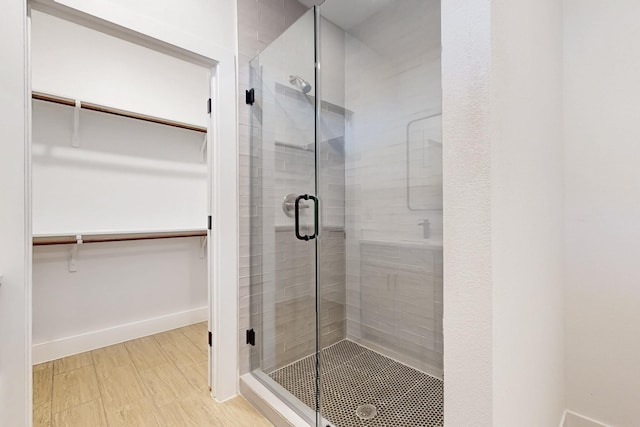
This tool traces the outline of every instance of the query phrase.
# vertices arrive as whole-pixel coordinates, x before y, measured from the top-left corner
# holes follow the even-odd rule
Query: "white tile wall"
[[[250,85],[249,61],[261,51],[304,13],[308,9],[295,0],[238,0],[238,41],[239,59],[238,63],[239,83],[239,98],[243,100],[245,91]],[[240,319],[239,323],[240,361],[240,374],[248,372],[250,365],[250,347],[245,344],[245,331],[249,328],[250,322],[251,259],[250,228],[251,211],[250,206],[251,197],[250,166],[250,136],[255,130],[251,125],[249,106],[240,101],[239,106],[239,163],[240,222],[239,249],[240,253],[239,270]]]
[[[407,0],[392,3],[347,32],[345,60],[345,107],[352,112],[346,125],[346,177],[347,293],[347,336],[415,367],[438,375],[442,374],[442,222],[441,145],[439,117],[418,122],[407,130],[409,122],[441,112],[440,63],[440,16],[439,1]],[[410,190],[413,210],[407,206],[407,138],[410,142]],[[430,237],[425,240],[420,222],[430,221]]]
[[[440,18],[438,1],[406,0],[380,11],[347,33],[325,21],[323,45],[323,94],[327,93],[322,113],[322,141],[318,148],[323,227],[320,245],[321,322],[323,347],[347,336],[417,368],[440,374],[442,366],[442,220],[438,141],[438,118],[411,128],[411,195],[416,207],[433,210],[409,210],[407,206],[407,123],[440,111]],[[314,351],[314,303],[313,253],[310,246],[293,238],[292,221],[281,213],[280,200],[288,192],[302,192],[312,184],[314,152],[267,144],[254,151],[253,172],[249,136],[303,146],[313,142],[309,105],[299,93],[288,89],[284,69],[281,76],[271,76],[271,81],[281,81],[282,87],[273,86],[271,109],[283,116],[261,117],[262,111],[240,104],[240,219],[241,373],[249,371],[250,356],[268,370],[296,360]],[[248,62],[306,10],[295,1],[238,0],[241,97],[250,81]],[[252,327],[263,329],[262,352],[250,355],[250,348],[244,344],[244,334],[250,323],[250,314],[254,314]],[[279,60],[311,82],[306,62],[291,53]],[[255,119],[279,123],[270,133],[251,128],[251,113]],[[431,237],[425,241],[419,221],[429,219]]]
[[[283,212],[281,204],[286,194],[316,193],[316,156],[320,162],[320,189],[323,226],[319,244],[320,258],[321,338],[323,345],[330,345],[345,337],[345,321],[344,180],[344,109],[324,103],[324,120],[329,126],[324,134],[332,137],[323,141],[315,148],[314,98],[282,82],[292,68],[304,75],[313,75],[313,17],[307,14],[284,35],[262,52],[258,60],[252,62],[253,77],[256,82],[256,102],[252,109],[252,118],[259,127],[253,137],[251,203],[256,206],[251,237],[253,248],[261,248],[252,258],[253,273],[251,277],[252,325],[256,329],[258,346],[252,350],[254,360],[267,372],[313,353],[316,345],[315,318],[315,299],[316,241],[302,242],[294,237],[294,220]],[[313,209],[301,210],[301,224],[312,227]],[[299,52],[291,61],[285,55],[291,52]],[[306,202],[312,208],[313,202]]]

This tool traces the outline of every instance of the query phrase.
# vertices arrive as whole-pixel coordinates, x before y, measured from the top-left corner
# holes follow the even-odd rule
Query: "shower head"
[[[311,90],[311,84],[299,76],[295,75],[289,75],[289,83],[299,88],[302,92],[306,94],[310,92]]]

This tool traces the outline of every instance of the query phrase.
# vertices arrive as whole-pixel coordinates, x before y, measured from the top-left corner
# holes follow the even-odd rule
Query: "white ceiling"
[[[356,26],[364,21],[374,14],[379,10],[395,0],[324,0],[298,0],[303,4],[308,7],[321,3],[321,11],[322,15],[343,29],[348,30]]]

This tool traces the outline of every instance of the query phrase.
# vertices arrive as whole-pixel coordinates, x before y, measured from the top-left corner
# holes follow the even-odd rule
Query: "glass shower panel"
[[[316,219],[317,213],[316,188],[314,14],[310,10],[250,62],[250,70],[255,99],[251,109],[251,163],[250,167],[251,211],[250,243],[251,247],[251,268],[250,323],[255,335],[255,344],[251,349],[251,370],[256,377],[311,422],[315,423],[315,410],[317,403],[316,353],[317,349],[316,318]],[[304,360],[304,369],[293,371],[289,367],[298,360]],[[294,386],[298,393],[290,393]]]
[[[318,426],[441,426],[443,422],[442,249],[442,156],[439,0],[387,0],[361,3],[357,10],[342,0],[325,0],[319,8],[312,9],[250,63],[256,102],[251,108],[251,326],[256,334],[250,360],[252,373],[307,420]],[[298,199],[298,222],[294,219]]]
[[[321,5],[320,34],[321,91],[318,149],[318,194],[321,200],[321,231],[318,243],[318,291],[320,314],[320,390],[322,415],[334,426],[441,426],[443,421],[442,246],[442,157],[440,47],[440,2],[432,0],[392,0],[369,3],[356,15],[347,13],[347,1],[327,0]]]

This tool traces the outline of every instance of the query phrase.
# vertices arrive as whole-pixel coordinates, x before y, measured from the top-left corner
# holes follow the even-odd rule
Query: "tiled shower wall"
[[[281,197],[273,196],[289,192],[294,188],[305,188],[300,178],[313,176],[315,159],[314,152],[295,148],[277,146],[272,154],[262,150],[263,157],[273,157],[275,165],[275,181],[270,189],[263,185],[263,196],[277,203],[264,202],[268,212],[273,206],[277,225],[274,233],[272,225],[274,216],[264,215],[264,228],[254,231],[252,241],[254,245],[262,247],[262,252],[254,257],[254,268],[262,273],[252,276],[252,292],[251,312],[261,316],[255,316],[252,327],[260,330],[263,336],[258,340],[261,346],[260,363],[263,370],[269,372],[314,353],[316,346],[316,332],[315,241],[301,241],[295,238],[292,220],[283,218],[280,206]],[[343,213],[338,224],[325,223],[321,231],[322,240],[319,246],[320,307],[321,319],[320,331],[322,346],[332,345],[346,336],[345,312],[346,286],[345,239],[344,240]],[[320,144],[320,153],[331,166],[321,170],[322,188],[331,185],[338,185],[342,190],[337,198],[332,198],[328,192],[321,190],[322,202],[328,205],[341,204],[344,213],[344,157],[341,144],[337,147],[333,147],[326,141]],[[301,233],[310,234],[313,227],[309,217],[311,213],[310,209],[301,216]]]
[[[381,11],[346,32],[330,24],[323,28],[323,43],[330,41],[334,46],[323,46],[323,95],[328,102],[323,103],[323,134],[318,153],[321,165],[320,190],[323,200],[323,238],[320,247],[320,278],[322,346],[326,346],[346,336],[399,360],[437,375],[442,372],[442,243],[441,172],[433,169],[443,141],[423,136],[427,131],[438,133],[439,119],[411,129],[411,138],[418,136],[411,158],[421,175],[410,186],[418,211],[407,208],[407,125],[414,120],[440,112],[440,48],[439,5],[438,1],[406,0]],[[260,134],[251,125],[250,108],[240,102],[240,329],[240,373],[249,372],[251,348],[245,344],[245,329],[266,327],[263,338],[267,336],[260,362],[266,372],[307,355],[314,350],[314,318],[313,255],[308,245],[291,239],[292,229],[284,224],[265,238],[273,241],[251,247],[252,202],[250,174],[251,162],[250,137]],[[250,85],[249,61],[307,10],[294,0],[238,0],[240,100]],[[313,166],[308,151],[279,147],[261,155],[271,155],[280,181],[270,188],[266,205],[275,207],[287,191],[280,183],[296,181],[286,174],[304,171]],[[251,312],[267,319],[272,328],[250,322]],[[430,220],[430,237],[425,239],[419,222]],[[264,299],[266,282],[271,280],[273,299]],[[274,265],[266,269],[267,277],[257,273],[265,264]],[[425,185],[419,181],[426,177],[433,180]],[[274,248],[266,254],[262,247]]]
[[[440,10],[438,0],[405,0],[394,2],[346,32],[345,91],[346,108],[353,112],[346,125],[346,222],[347,246],[347,337],[402,362],[436,375],[442,375],[442,209],[441,155],[442,141],[439,128],[441,107],[440,66]],[[407,157],[408,137],[413,137],[409,174]],[[420,223],[426,220],[431,224],[426,239]],[[413,196],[411,209],[407,202],[408,191]],[[411,122],[422,125],[408,127]]]
[[[313,15],[308,12],[262,53],[251,65],[256,81],[256,102],[251,110],[253,123],[262,125],[252,137],[252,184],[251,202],[260,215],[251,225],[252,260],[251,283],[251,325],[256,331],[256,346],[251,353],[253,359],[266,373],[314,353],[316,346],[316,263],[315,254],[317,241],[319,250],[320,336],[323,345],[330,345],[345,337],[345,293],[346,287],[344,227],[344,134],[345,112],[342,107],[322,102],[324,127],[319,144],[315,145],[314,104],[312,96],[292,87],[286,79],[287,74],[298,72],[313,76]],[[319,185],[322,230],[319,240],[301,241],[294,236],[294,220],[283,212],[282,201],[285,195],[315,193],[316,159],[320,160]],[[300,210],[300,221],[304,234],[311,234],[314,202],[306,201],[307,209]]]
[[[239,99],[243,101],[245,91],[250,85],[249,61],[281,34],[308,9],[296,0],[238,0],[238,49]],[[250,327],[251,257],[250,234],[251,219],[250,180],[250,136],[255,130],[251,128],[250,107],[243,102],[239,102],[239,193],[240,199],[239,220],[239,295],[240,299],[239,316],[239,357],[241,375],[250,370],[250,347],[245,344],[245,331]]]
[[[240,102],[240,124],[239,141],[240,163],[240,319],[239,329],[241,374],[250,371],[251,357],[267,372],[315,352],[315,277],[314,242],[299,242],[293,236],[293,219],[283,216],[280,204],[285,194],[313,191],[315,153],[308,143],[313,141],[313,135],[306,128],[313,129],[313,109],[308,97],[279,80],[292,70],[278,70],[270,61],[279,64],[289,59],[278,56],[287,55],[288,46],[281,51],[273,52],[262,61],[278,76],[275,87],[269,87],[262,101],[273,103],[260,112],[258,103],[251,108]],[[330,345],[346,337],[345,311],[346,276],[344,225],[344,109],[339,105],[323,103],[323,139],[318,148],[322,169],[320,180],[323,197],[323,243],[320,247],[321,340],[323,345]],[[238,0],[239,51],[239,86],[241,99],[251,80],[249,62],[308,10],[294,0],[254,1]],[[326,22],[324,27],[340,40],[339,48],[331,50],[338,53],[336,77],[326,82],[333,99],[343,105],[343,34]],[[296,72],[311,72],[303,77],[313,82],[313,54],[311,48],[304,58],[295,57],[304,64],[286,63]],[[245,344],[245,330],[252,327],[261,335],[255,339],[261,347],[257,352]],[[289,38],[295,43],[298,37],[312,37],[313,27],[297,26]],[[273,123],[264,123],[261,133],[257,126],[262,119]],[[265,138],[264,150],[259,140],[260,136]],[[260,162],[268,167],[254,168]],[[251,137],[255,143],[253,153],[251,149]],[[265,77],[271,83],[274,76]],[[303,218],[311,212],[303,211]],[[254,212],[261,212],[260,219]]]

